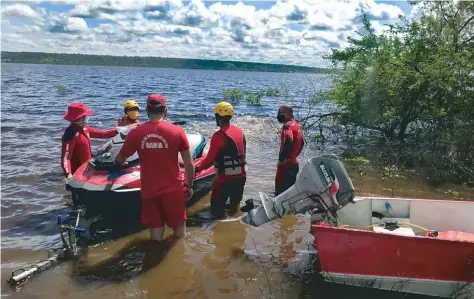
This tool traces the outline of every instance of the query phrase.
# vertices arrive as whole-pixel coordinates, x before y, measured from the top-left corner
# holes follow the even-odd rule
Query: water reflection
[[[209,242],[214,249],[205,253],[202,259],[203,265],[214,274],[219,283],[217,289],[222,294],[228,294],[240,292],[242,290],[239,286],[241,278],[246,279],[243,269],[235,266],[245,263],[244,245],[246,238],[245,226],[239,222],[234,221],[228,222],[217,222],[212,229]]]
[[[279,240],[279,257],[277,262],[278,266],[284,268],[288,268],[288,264],[295,258],[296,252],[294,246],[294,240],[290,240],[291,235],[295,232],[295,227],[298,222],[297,218],[292,216],[288,216],[283,219],[279,222],[279,228],[274,234]]]
[[[147,298],[151,299],[160,298],[207,298],[205,291],[203,278],[201,273],[190,260],[193,253],[190,249],[190,245],[187,239],[176,241],[167,253],[165,259],[161,260],[162,255],[158,252],[148,252],[145,256],[142,272],[143,274],[138,281],[137,289],[139,294],[145,294],[140,298]],[[148,272],[147,267],[153,267]]]

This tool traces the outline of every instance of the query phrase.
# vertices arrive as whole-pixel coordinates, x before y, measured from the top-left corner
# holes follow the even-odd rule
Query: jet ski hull
[[[83,165],[78,172],[84,167],[87,170],[81,173],[76,173],[67,188],[71,193],[74,207],[79,207],[84,211],[81,220],[80,227],[89,228],[86,240],[96,235],[97,231],[127,229],[132,226],[140,228],[142,226],[140,222],[141,212],[141,194],[140,185],[139,168],[124,170],[120,170],[123,174],[110,180],[110,176],[117,176],[117,171],[95,171],[87,169],[87,165]],[[193,197],[185,203],[189,208],[201,195],[210,191],[215,177],[214,166],[197,174],[194,182]],[[185,174],[184,169],[180,169],[184,180]]]
[[[71,192],[73,206],[82,210],[81,222],[80,227],[89,228],[86,239],[94,235],[95,231],[103,229],[112,230],[116,228],[140,225],[141,207],[141,192],[140,165],[136,153],[128,159],[129,167],[120,169],[116,168],[113,162],[127,135],[122,133],[107,142],[97,150],[92,159],[81,166],[67,183],[66,188]],[[195,195],[187,202],[187,206],[191,206],[200,195],[211,190],[215,175],[214,165],[195,174],[193,191]],[[204,149],[206,144],[205,138],[198,134],[188,134],[193,157],[194,164],[204,159],[207,153]],[[181,159],[178,159],[180,166],[180,179],[184,182],[186,175]]]
[[[96,171],[88,164],[86,163],[80,167],[69,182],[68,187],[72,194],[73,204],[85,206],[91,210],[98,210],[103,214],[111,213],[115,215],[117,206],[134,206],[139,205],[141,200],[140,171],[139,167],[133,167],[120,170],[100,171]],[[214,167],[211,167],[196,174],[194,182],[193,192],[197,195],[203,192],[207,192],[212,188],[212,184],[215,177]],[[185,172],[184,168],[180,168],[180,176],[184,183],[185,176]],[[195,163],[204,157],[193,160]]]

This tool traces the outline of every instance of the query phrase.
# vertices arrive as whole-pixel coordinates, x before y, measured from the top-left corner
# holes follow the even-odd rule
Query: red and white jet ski
[[[140,182],[140,168],[138,154],[134,153],[127,161],[129,166],[118,170],[114,163],[115,158],[121,148],[128,133],[134,127],[117,127],[118,134],[97,149],[91,160],[83,164],[66,183],[66,187],[72,194],[73,206],[83,209],[83,219],[90,224],[99,220],[110,220],[109,223],[126,222],[139,223],[141,207]],[[194,187],[194,196],[187,204],[191,204],[194,198],[200,194],[207,192],[211,189],[215,174],[214,165],[195,174]],[[206,139],[200,134],[187,134],[191,148],[192,156],[194,163],[204,159],[207,153],[204,149],[206,145]],[[182,160],[179,154],[181,178],[185,180],[185,170],[182,166]]]

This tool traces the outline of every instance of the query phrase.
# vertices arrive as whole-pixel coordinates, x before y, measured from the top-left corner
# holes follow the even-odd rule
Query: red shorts
[[[167,193],[148,199],[142,199],[141,222],[151,228],[159,228],[164,227],[165,224],[174,229],[181,225],[187,219],[184,194],[183,190]]]

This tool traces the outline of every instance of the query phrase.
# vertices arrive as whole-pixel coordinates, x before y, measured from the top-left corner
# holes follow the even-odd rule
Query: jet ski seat
[[[194,160],[201,157],[204,149],[206,145],[206,141],[205,137],[200,134],[186,134],[190,145],[191,155],[192,153],[192,159]],[[181,155],[180,154],[178,158],[180,165],[183,165],[183,163]]]

